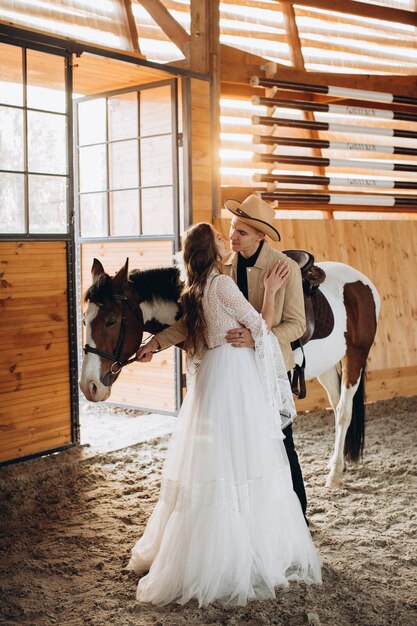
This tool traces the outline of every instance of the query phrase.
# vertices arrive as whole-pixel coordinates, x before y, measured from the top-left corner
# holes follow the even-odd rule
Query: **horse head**
[[[84,300],[87,304],[83,317],[86,336],[85,355],[83,360],[81,376],[79,383],[81,389],[88,400],[96,402],[105,400],[110,396],[112,385],[117,378],[123,366],[130,362],[129,357],[137,351],[142,340],[144,325],[142,313],[135,291],[131,287],[128,275],[128,259],[123,267],[112,278],[107,274],[99,260],[94,259],[92,267],[92,284],[85,293]]]

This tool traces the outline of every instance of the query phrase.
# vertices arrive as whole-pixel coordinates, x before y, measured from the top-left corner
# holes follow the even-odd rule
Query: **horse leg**
[[[342,378],[340,399],[335,412],[336,424],[335,447],[333,455],[330,461],[330,472],[326,484],[330,487],[339,487],[343,484],[342,477],[344,466],[344,458],[357,462],[362,454],[365,430],[365,412],[364,393],[366,361],[369,349],[351,347],[342,361]]]
[[[355,462],[360,458],[363,449],[365,426],[364,382],[366,361],[376,333],[377,311],[380,299],[376,300],[371,288],[360,280],[353,283],[345,283],[343,295],[347,318],[345,337],[346,343],[346,353],[342,361],[342,382],[340,399],[335,411],[336,423],[336,432],[334,453],[330,463],[330,471],[326,484],[330,487],[338,487],[342,485],[342,473],[344,469],[344,457]]]
[[[336,365],[319,376],[318,380],[325,390],[327,394],[330,404],[335,416],[335,425],[336,433],[337,435],[338,421],[336,418],[336,411],[340,400],[341,388],[341,380],[337,366]],[[330,470],[334,454],[329,461],[327,468]]]
[[[324,388],[328,396],[329,401],[333,411],[335,411],[340,399],[340,387],[341,381],[336,365],[330,369],[319,376],[318,377],[319,382]]]
[[[338,488],[343,485],[344,457],[344,451],[346,435],[348,429],[351,421],[353,403],[353,399],[359,385],[360,376],[357,383],[348,387],[342,381],[340,399],[335,412],[336,427],[335,440],[335,446],[333,455],[329,463],[330,471],[326,481],[326,486],[330,488]]]

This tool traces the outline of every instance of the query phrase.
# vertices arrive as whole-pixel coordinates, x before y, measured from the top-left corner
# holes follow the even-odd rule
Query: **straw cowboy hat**
[[[252,194],[242,202],[230,199],[225,201],[224,206],[228,210],[241,220],[265,234],[275,241],[281,241],[280,233],[272,226],[275,215],[275,210],[266,202],[262,200],[259,196]]]

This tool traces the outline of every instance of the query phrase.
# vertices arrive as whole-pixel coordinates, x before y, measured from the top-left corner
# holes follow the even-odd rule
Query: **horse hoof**
[[[325,486],[330,489],[339,489],[343,487],[343,480],[340,479],[334,476],[329,476],[326,481]]]

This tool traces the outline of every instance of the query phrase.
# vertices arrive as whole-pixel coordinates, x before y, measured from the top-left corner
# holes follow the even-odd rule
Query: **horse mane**
[[[180,273],[178,267],[161,267],[142,270],[132,270],[129,274],[129,280],[138,294],[141,301],[152,302],[159,300],[164,300],[177,303],[179,299],[182,287],[180,279]]]
[[[153,302],[157,300],[162,300],[171,301],[177,303],[180,296],[182,285],[180,278],[180,273],[178,267],[162,267],[143,270],[135,269],[129,273],[129,281],[138,295],[141,302]],[[114,293],[112,287],[112,279],[108,274],[104,273],[97,277],[92,284],[86,291],[83,297],[84,302],[89,301],[96,304],[105,302],[103,300],[114,300]]]

